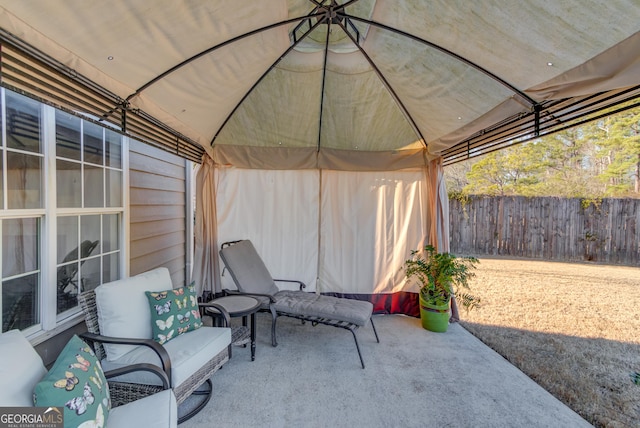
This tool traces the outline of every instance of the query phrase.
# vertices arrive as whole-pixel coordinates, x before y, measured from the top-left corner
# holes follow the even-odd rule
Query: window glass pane
[[[0,209],[4,209],[4,177],[3,170],[4,166],[3,161],[4,157],[3,156],[3,151],[4,150],[0,149]]]
[[[78,208],[82,206],[81,175],[81,164],[77,163],[60,160],[56,160],[56,182],[57,204],[58,208],[67,208],[74,207]]]
[[[110,167],[117,168],[122,168],[122,142],[122,136],[116,132],[109,130],[105,130],[106,138],[106,156],[105,165]]]
[[[89,215],[87,216],[81,216],[81,239],[82,243],[81,258],[85,258],[91,255],[100,253],[100,245],[99,247],[101,229],[100,224],[100,215]]]
[[[2,330],[6,331],[14,328],[23,329],[33,325],[39,323],[38,298],[38,284],[39,272],[33,272],[39,269],[38,235],[39,231],[39,218],[24,218],[20,219],[6,219],[2,221],[2,279],[30,272],[34,273],[2,281]]]
[[[106,193],[106,207],[122,207],[122,172],[120,171],[105,169],[107,184]]]
[[[100,277],[101,269],[100,264],[102,258],[98,257],[81,262],[81,266],[80,270],[81,274],[81,291],[94,290],[100,283]]]
[[[36,273],[2,282],[2,332],[14,329],[24,329],[29,327],[38,323],[40,318],[38,304],[38,278],[39,274]]]
[[[60,264],[74,260],[78,260],[79,257],[78,252],[78,217],[76,216],[57,217],[57,264]]]
[[[110,214],[108,215],[103,215],[103,233],[102,237],[103,241],[102,250],[103,252],[107,252],[114,251],[119,249],[119,214]]]
[[[84,201],[84,207],[104,207],[104,197],[103,199],[104,192],[103,177],[104,169],[101,167],[97,167],[86,164],[84,166],[84,190],[85,194]]]
[[[32,152],[41,153],[40,133],[41,125],[41,108],[38,102],[11,92],[6,90],[6,131],[7,147]]]
[[[42,172],[42,157],[13,152],[7,152],[7,186],[8,208],[13,209],[17,209],[42,208],[41,198]]]
[[[56,152],[57,156],[81,161],[81,144],[80,131],[81,119],[63,112],[56,110]]]
[[[6,219],[2,221],[2,278],[18,275],[23,273],[32,272],[39,269],[38,236],[38,219],[34,218],[23,218],[21,219]]]
[[[103,256],[103,275],[102,282],[105,283],[119,279],[119,253],[112,254]]]
[[[57,267],[57,315],[67,310],[77,306],[78,282],[78,276],[77,276],[80,263],[77,261]]]
[[[95,164],[103,165],[103,128],[90,122],[84,121],[84,161]]]

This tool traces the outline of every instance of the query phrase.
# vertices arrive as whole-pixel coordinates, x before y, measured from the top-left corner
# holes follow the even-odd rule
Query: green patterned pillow
[[[67,344],[48,373],[36,386],[34,392],[34,406],[45,407],[53,406],[64,407],[64,418],[65,426],[105,426],[111,406],[108,385],[99,361],[89,346],[75,334]]]
[[[198,328],[202,326],[202,322],[199,311],[195,288],[192,284],[190,286],[167,290],[159,292],[145,292],[149,301],[150,308],[153,339],[161,344],[165,343],[179,335]]]

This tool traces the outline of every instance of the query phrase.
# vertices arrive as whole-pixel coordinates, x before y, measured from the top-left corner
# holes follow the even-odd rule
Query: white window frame
[[[40,261],[39,294],[40,322],[23,330],[24,335],[35,345],[83,321],[82,313],[79,308],[57,315],[57,218],[61,215],[73,215],[80,216],[98,214],[119,214],[121,221],[119,229],[120,250],[119,265],[119,277],[123,278],[129,276],[129,138],[123,134],[121,151],[122,185],[122,207],[86,208],[57,208],[56,195],[56,123],[55,119],[56,111],[55,107],[40,103],[42,123],[41,136],[43,162],[42,169],[42,198],[43,208],[35,209],[0,209],[0,219],[9,219],[31,217],[40,218],[39,243]],[[0,88],[0,95],[2,99],[2,139],[6,142],[6,109],[5,88]],[[6,183],[7,168],[3,169],[3,183]],[[7,148],[2,153],[6,165]],[[4,192],[5,208],[7,200],[7,192]],[[0,311],[3,304],[0,297]],[[83,185],[84,187],[84,174],[82,174]]]

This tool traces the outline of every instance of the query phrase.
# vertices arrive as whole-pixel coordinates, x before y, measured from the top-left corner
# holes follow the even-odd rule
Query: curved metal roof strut
[[[329,42],[331,31],[330,32],[331,24],[331,19],[329,19],[325,16],[321,22],[323,23],[327,23],[327,30],[325,44],[323,64],[322,77],[321,89],[320,102],[319,119],[318,132],[318,138],[317,147],[316,151],[319,152],[321,147],[322,126],[323,120],[323,111],[325,88],[326,79],[327,65],[329,50]]]
[[[521,90],[495,74],[470,60],[443,47],[414,35],[390,26],[370,20],[346,14],[344,16],[350,19],[389,31],[393,32],[438,50],[441,52],[458,60],[481,72],[524,99],[533,108],[538,103]]]
[[[150,80],[139,88],[132,94],[126,98],[127,101],[137,95],[144,90],[163,78],[186,65],[216,50],[243,39],[268,30],[300,21],[316,16],[323,16],[323,13],[312,13],[311,14],[299,17],[289,19],[268,25],[242,34],[227,40],[198,53],[174,66]]]
[[[401,110],[412,127],[417,136],[419,137],[425,147],[427,146],[426,140],[414,120],[412,116],[408,111],[400,99],[383,74],[366,52],[359,44],[356,39],[347,29],[345,23],[344,25],[341,19],[338,24],[348,36],[368,62],[385,87],[389,92],[396,103]],[[348,15],[343,15],[345,22],[348,20]]]
[[[317,22],[298,39],[287,48],[278,58],[260,77],[251,87],[231,111],[216,132],[209,145],[213,145],[215,140],[230,119],[240,106],[266,76],[280,61],[316,28],[325,21],[320,20]],[[305,19],[319,15],[309,15],[304,18]],[[321,17],[323,14],[320,14]]]

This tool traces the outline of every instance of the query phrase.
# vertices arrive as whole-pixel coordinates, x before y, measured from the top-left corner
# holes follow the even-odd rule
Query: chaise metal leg
[[[272,339],[272,346],[275,347],[277,346],[276,333],[276,322],[278,315],[276,311],[273,307],[269,307],[272,314],[272,329],[271,333]]]
[[[355,329],[347,329],[352,333],[356,346],[357,350],[361,363],[363,370],[365,367],[365,366],[362,355],[360,349],[359,345],[355,331]]]
[[[378,344],[379,343],[380,343],[378,335],[372,318],[370,318],[370,320],[376,339]]]

